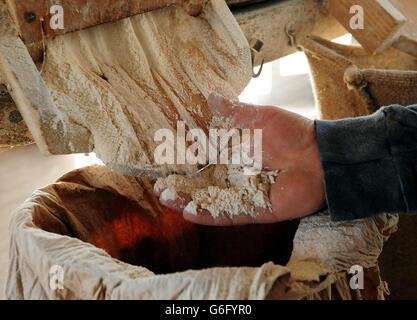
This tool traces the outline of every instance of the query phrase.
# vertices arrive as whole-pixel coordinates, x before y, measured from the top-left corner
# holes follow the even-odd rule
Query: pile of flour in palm
[[[158,179],[154,187],[157,192],[162,192],[161,197],[162,200],[178,200],[185,194],[190,196],[191,200],[184,210],[192,214],[197,215],[200,209],[206,210],[215,218],[222,216],[222,215],[232,217],[237,215],[244,214],[256,217],[256,212],[255,208],[265,208],[271,210],[271,206],[269,198],[269,190],[278,175],[278,171],[263,171],[257,175],[245,175],[243,167],[237,166],[215,165],[195,176],[173,175],[163,178]]]

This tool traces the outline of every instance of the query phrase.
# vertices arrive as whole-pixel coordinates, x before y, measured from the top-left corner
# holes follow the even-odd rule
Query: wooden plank
[[[46,155],[51,154],[61,154],[70,153],[70,149],[66,149],[67,143],[61,143],[66,140],[62,127],[58,124],[54,123],[53,119],[57,113],[56,107],[52,100],[49,91],[41,77],[26,47],[23,42],[18,36],[17,31],[8,13],[4,2],[0,1],[0,66],[5,80],[9,86],[9,92],[17,106],[41,152]],[[54,135],[46,134],[49,131],[54,131]]]
[[[406,21],[404,15],[399,11],[387,0],[328,0],[328,10],[355,38],[369,53],[377,53],[389,48],[399,35],[399,31]],[[351,7],[358,5],[363,8],[364,28],[352,29],[351,24],[351,20],[355,13],[351,13]]]
[[[248,40],[253,39],[258,39],[264,42],[262,50],[255,60],[255,64],[259,65],[263,57],[266,63],[298,51],[291,43],[287,34],[287,30],[293,28],[296,39],[308,34],[314,34],[326,39],[332,39],[346,34],[346,31],[338,21],[323,10],[322,1],[312,0],[287,0],[285,1],[269,1],[245,7],[232,10],[236,19]]]
[[[401,28],[399,37],[392,46],[407,53],[412,55],[417,56],[417,0],[390,0],[395,7],[407,18],[407,21],[403,28]]]
[[[176,4],[182,4],[188,2],[197,3],[206,2],[202,0],[81,0],[61,1],[60,4],[62,6],[64,14],[64,29],[52,29],[49,22],[51,18],[50,9],[56,2],[48,0],[6,0],[10,12],[22,38],[35,62],[41,61],[43,56],[42,29],[45,37],[50,37],[88,28],[103,23],[112,22],[141,13],[154,10]]]

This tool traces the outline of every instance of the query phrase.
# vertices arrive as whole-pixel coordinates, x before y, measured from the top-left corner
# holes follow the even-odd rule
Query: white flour
[[[255,207],[272,209],[269,199],[269,192],[271,184],[275,183],[275,179],[278,175],[278,171],[264,171],[255,176],[250,176],[244,175],[243,168],[235,166],[216,165],[209,168],[197,176],[189,177],[181,175],[172,175],[165,178],[158,179],[155,185],[155,190],[159,192],[164,190],[161,195],[163,200],[176,200],[181,198],[179,194],[183,193],[191,196],[191,200],[185,210],[196,215],[198,214],[198,209],[205,209],[215,218],[222,215],[233,216],[241,214],[246,214],[253,217],[256,216]]]

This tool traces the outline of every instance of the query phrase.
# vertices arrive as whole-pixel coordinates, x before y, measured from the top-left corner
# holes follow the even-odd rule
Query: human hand
[[[236,128],[247,129],[263,129],[263,167],[270,170],[276,170],[280,172],[275,184],[271,184],[270,195],[270,200],[272,207],[272,211],[264,208],[256,208],[257,217],[253,217],[245,214],[234,216],[233,218],[224,216],[214,219],[207,211],[200,209],[199,215],[183,212],[185,219],[198,224],[227,226],[254,223],[270,223],[303,217],[318,211],[325,206],[325,199],[322,169],[317,146],[314,121],[294,113],[275,107],[265,107],[233,102],[217,94],[211,94],[208,100],[208,104],[215,115],[230,119],[231,125]],[[191,199],[188,195],[182,195],[182,199],[173,201],[160,199],[161,203],[166,206],[178,211],[183,211],[186,206]]]

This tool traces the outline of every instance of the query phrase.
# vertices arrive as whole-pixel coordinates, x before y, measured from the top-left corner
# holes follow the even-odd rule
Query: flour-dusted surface
[[[244,169],[239,166],[233,166],[217,165],[209,168],[196,176],[172,175],[165,178],[158,179],[155,185],[155,191],[162,192],[161,196],[163,200],[174,200],[181,199],[184,195],[188,195],[192,198],[185,209],[188,212],[197,215],[200,209],[207,210],[215,218],[224,215],[231,217],[242,214],[246,214],[255,217],[256,215],[256,208],[262,208],[271,209],[269,198],[270,185],[274,183],[278,174],[277,171],[264,171],[257,175],[250,176],[244,174]]]
[[[180,171],[191,172],[196,169],[191,166],[155,166],[153,153],[159,142],[154,142],[154,133],[159,129],[170,129],[175,133],[178,120],[186,121],[187,128],[207,128],[213,116],[205,100],[214,90],[230,98],[236,98],[251,79],[251,63],[249,45],[224,1],[214,0],[208,3],[199,17],[192,17],[180,6],[174,6],[129,18],[47,40],[47,52],[42,74],[57,108],[54,122],[63,124],[65,135],[69,140],[71,153],[94,151],[104,163],[119,172],[136,175],[152,172],[169,171]]]
[[[384,243],[397,228],[398,219],[398,215],[392,214],[385,214],[377,216],[371,219],[365,219],[343,222],[332,222],[328,213],[325,211],[320,214],[310,216],[302,219],[294,239],[294,247],[290,260],[286,266],[291,269],[292,278],[303,281],[319,281],[320,276],[348,270],[354,265],[358,265],[364,268],[370,268],[376,265]]]

